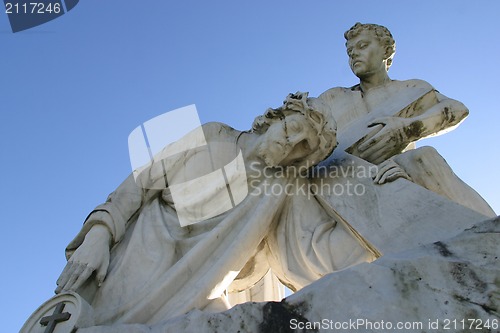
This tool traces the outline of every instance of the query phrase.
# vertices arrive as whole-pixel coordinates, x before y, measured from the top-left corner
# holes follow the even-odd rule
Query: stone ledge
[[[109,327],[96,327],[79,330],[83,333],[145,332],[152,333],[174,333],[224,332],[249,333],[334,332],[334,323],[347,323],[358,320],[372,323],[372,327],[361,326],[342,329],[341,332],[386,332],[387,330],[374,327],[378,323],[422,323],[422,328],[399,330],[406,332],[438,332],[443,330],[444,320],[480,319],[500,322],[500,246],[499,242],[500,216],[477,224],[454,237],[406,251],[385,256],[372,263],[362,264],[326,276],[280,302],[254,303],[241,304],[221,313],[211,313],[192,311],[188,314],[151,327],[129,325]],[[463,329],[459,327],[452,332],[471,332],[468,328]],[[484,329],[476,332],[498,332],[498,329]],[[439,324],[439,329],[430,328],[431,323]]]

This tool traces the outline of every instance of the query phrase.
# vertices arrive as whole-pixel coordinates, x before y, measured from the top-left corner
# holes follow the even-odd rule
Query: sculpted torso
[[[380,86],[375,87],[366,92],[362,92],[359,85],[350,88],[340,87],[335,87],[328,90],[321,94],[318,98],[325,103],[329,107],[325,115],[332,117],[336,120],[338,128],[338,134],[347,131],[348,127],[351,122],[360,118],[364,118],[368,121],[376,119],[376,117],[387,116],[387,114],[373,114],[373,111],[380,111],[379,106],[391,98],[391,103],[398,102],[394,100],[399,94],[407,94],[409,89],[413,89],[421,91],[434,89],[430,84],[424,81],[416,79],[402,81],[396,80],[392,80]],[[365,117],[370,113],[371,117]],[[385,110],[389,112],[392,110]]]

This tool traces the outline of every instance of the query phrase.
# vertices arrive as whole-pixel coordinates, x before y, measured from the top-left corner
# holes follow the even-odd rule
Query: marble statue
[[[309,108],[291,110],[278,108],[269,110],[265,117],[259,117],[255,122],[254,131],[240,132],[219,123],[209,123],[202,127],[216,169],[223,167],[241,151],[246,168],[250,191],[246,198],[234,209],[201,222],[182,227],[179,223],[169,188],[159,189],[144,186],[131,176],[110,195],[106,203],[97,207],[88,217],[81,231],[67,248],[68,262],[58,281],[57,292],[75,291],[87,298],[95,313],[94,324],[100,326],[123,323],[151,324],[183,314],[193,309],[204,309],[208,311],[219,311],[229,308],[226,292],[247,262],[253,263],[266,248],[260,245],[278,214],[286,198],[285,192],[268,195],[264,188],[285,188],[292,177],[269,177],[268,173],[285,166],[299,170],[303,166],[316,164],[330,154],[336,144],[334,122],[326,122],[320,113]],[[204,150],[192,150],[166,162],[169,181],[174,181],[177,174],[184,176],[184,172],[209,164]],[[162,163],[155,163],[144,171],[140,182],[152,182],[163,177]],[[255,276],[250,275],[245,286],[245,276],[239,275],[238,289],[246,289],[256,282]],[[209,200],[210,206],[218,206],[217,195],[211,195],[215,200],[203,198],[204,204]],[[194,132],[180,140],[191,141]],[[268,172],[261,172],[266,167]]]
[[[152,163],[129,176],[108,198],[89,215],[79,233],[66,249],[68,262],[57,282],[58,302],[52,300],[34,314],[23,332],[36,332],[30,329],[42,322],[54,325],[69,318],[61,304],[81,304],[90,319],[71,324],[83,333],[116,332],[167,332],[174,319],[194,311],[219,312],[234,306],[230,296],[252,288],[268,273],[295,292],[329,274],[371,263],[382,256],[393,254],[455,236],[476,223],[496,215],[486,202],[471,188],[455,175],[444,159],[431,147],[415,148],[415,142],[453,129],[467,117],[469,111],[462,103],[444,96],[423,80],[392,81],[387,74],[395,52],[395,43],[388,29],[378,25],[357,23],[344,34],[350,67],[361,83],[349,88],[335,87],[314,98],[300,92],[288,95],[281,107],[270,109],[256,118],[250,131],[238,131],[220,123],[208,123],[161,151]],[[229,185],[207,181],[199,191],[193,191],[187,201],[197,203],[195,211],[185,210],[207,218],[185,223],[180,220],[180,212],[187,204],[173,200],[174,186],[191,178],[219,170],[233,162],[246,176],[237,182],[249,193],[232,209],[222,210],[221,193],[233,188]],[[198,149],[181,149],[185,143],[197,140],[201,132],[206,139],[207,145]],[[227,171],[226,178],[231,182],[233,175]],[[170,154],[171,151],[187,151],[181,154]]]

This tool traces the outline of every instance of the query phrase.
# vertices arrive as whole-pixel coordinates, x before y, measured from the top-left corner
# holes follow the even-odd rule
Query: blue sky
[[[203,122],[222,121],[238,129],[248,129],[254,117],[270,106],[278,106],[289,92],[308,91],[313,97],[334,86],[350,86],[357,83],[347,64],[343,33],[357,21],[387,25],[397,41],[396,55],[389,74],[394,79],[423,78],[445,95],[461,101],[470,109],[470,117],[454,132],[419,143],[435,146],[459,176],[483,195],[496,211],[500,213],[498,134],[500,115],[498,103],[499,54],[500,50],[498,17],[500,2],[494,1],[319,1],[174,1],[85,0],[63,17],[27,31],[12,34],[6,14],[0,13],[1,67],[0,88],[1,200],[3,230],[0,243],[3,266],[1,281],[3,288],[2,307],[6,313],[1,332],[16,332],[38,306],[53,295],[56,280],[65,263],[64,248],[77,232],[88,213],[105,198],[131,172],[127,144],[128,134],[141,123],[168,111],[195,103]]]

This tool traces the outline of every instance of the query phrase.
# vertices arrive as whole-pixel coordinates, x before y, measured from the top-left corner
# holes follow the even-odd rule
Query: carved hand
[[[56,294],[62,291],[75,291],[85,283],[93,272],[96,272],[96,276],[99,287],[106,276],[109,264],[110,252],[109,247],[111,235],[105,226],[97,224],[92,227],[87,234],[82,244],[78,248],[68,261],[57,282]]]
[[[392,158],[381,163],[378,167],[378,171],[374,179],[374,183],[380,185],[389,182],[391,182],[399,178],[403,178],[411,181],[411,177],[404,171],[400,165],[396,163]]]
[[[359,145],[358,149],[360,153],[358,156],[372,163],[377,164],[381,163],[389,158],[402,152],[408,145],[410,143],[418,138],[418,129],[413,132],[415,125],[412,119],[396,117],[386,117],[382,118],[379,118],[368,126],[379,130],[371,136],[366,138],[364,142]]]

